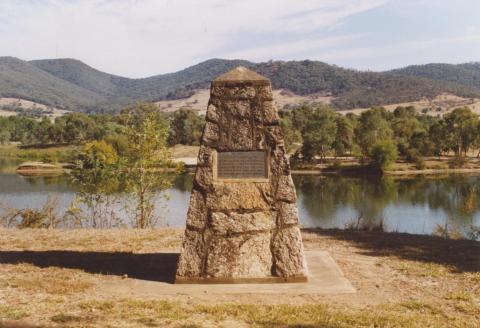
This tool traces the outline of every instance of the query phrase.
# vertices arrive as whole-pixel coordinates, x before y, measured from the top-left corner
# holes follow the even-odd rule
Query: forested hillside
[[[55,107],[77,109],[88,108],[95,105],[101,98],[97,92],[93,92],[55,76],[25,61],[11,57],[0,57],[0,96],[5,97],[20,98]]]
[[[438,81],[449,82],[469,87],[478,90],[480,89],[480,62],[475,63],[469,63],[456,65],[448,64],[437,64],[415,65],[391,71],[393,73],[401,75],[406,75],[416,77],[422,77]]]
[[[413,101],[425,97],[432,98],[441,93],[448,92],[464,97],[480,97],[480,63],[454,65],[438,64],[405,67],[407,68],[385,72],[363,72],[339,67],[316,61],[272,61],[264,63],[254,63],[242,60],[211,59],[177,72],[140,79],[132,79],[108,74],[97,70],[77,60],[71,59],[37,60],[28,62],[12,57],[0,57],[0,97],[21,98],[64,109],[89,112],[100,112],[117,111],[125,106],[139,101],[152,102],[167,99],[178,99],[190,96],[196,89],[208,87],[210,81],[217,76],[239,65],[251,68],[271,79],[274,88],[286,89],[301,95],[317,93],[334,96],[333,106],[340,109]]]

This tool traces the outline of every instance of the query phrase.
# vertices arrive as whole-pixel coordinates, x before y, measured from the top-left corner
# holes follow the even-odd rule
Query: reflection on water
[[[455,231],[466,236],[472,231],[472,226],[480,226],[480,176],[448,175],[434,178],[420,177],[405,178],[379,177],[293,176],[297,191],[301,224],[306,227],[339,228],[351,227],[364,228],[373,228],[381,226],[384,230],[420,234],[430,234],[444,230]],[[49,195],[57,198],[60,212],[65,211],[75,198],[77,187],[67,176],[47,177],[23,177],[9,172],[0,174],[0,203],[15,208],[39,208],[44,205]],[[168,190],[168,200],[158,196],[155,206],[160,226],[184,226],[192,182],[192,175],[181,175],[174,178],[172,188]],[[128,215],[124,206],[129,196],[119,194],[113,208],[123,222],[128,222]]]
[[[360,178],[344,177],[325,177],[295,176],[294,180],[297,188],[299,209],[303,224],[308,227],[315,226],[326,228],[343,228],[347,226],[374,227],[382,226],[383,230],[421,234],[431,234],[439,230],[446,229],[466,235],[472,232],[472,226],[480,226],[480,176],[449,175],[433,178],[420,176],[400,179],[389,177],[364,177]]]

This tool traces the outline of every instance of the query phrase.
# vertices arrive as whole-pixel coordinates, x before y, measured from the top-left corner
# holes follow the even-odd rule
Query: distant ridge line
[[[275,61],[256,63],[243,60],[210,59],[177,72],[136,79],[109,74],[93,68],[76,59],[70,58],[23,61],[17,57],[0,57],[0,97],[21,98],[49,106],[75,111],[96,112],[112,112],[139,101],[148,102],[171,99],[182,99],[191,96],[196,90],[207,88],[212,80],[238,66],[244,66],[271,80],[273,88],[287,90],[299,95],[322,94],[333,96],[332,105],[338,109],[345,109],[414,101],[423,98],[432,98],[444,92],[467,98],[480,97],[480,62],[457,64],[437,64],[415,65],[393,70],[381,72],[358,71],[311,60],[295,61]]]

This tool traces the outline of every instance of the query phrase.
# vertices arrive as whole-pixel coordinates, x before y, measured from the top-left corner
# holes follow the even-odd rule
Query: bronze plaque
[[[221,152],[217,153],[217,178],[222,179],[233,179],[264,178],[268,178],[267,163],[267,155],[265,151],[237,151],[235,152]]]

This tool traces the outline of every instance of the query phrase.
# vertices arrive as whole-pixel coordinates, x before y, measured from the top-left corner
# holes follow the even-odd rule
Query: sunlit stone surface
[[[296,193],[290,174],[290,169],[285,151],[278,113],[273,101],[270,81],[262,76],[243,67],[239,67],[219,77],[212,82],[210,98],[194,182],[187,219],[185,236],[176,276],[176,283],[246,282],[269,281],[273,282],[290,281],[306,281],[307,271],[302,241],[298,223],[298,212],[296,206]],[[220,165],[221,171],[216,171]]]

